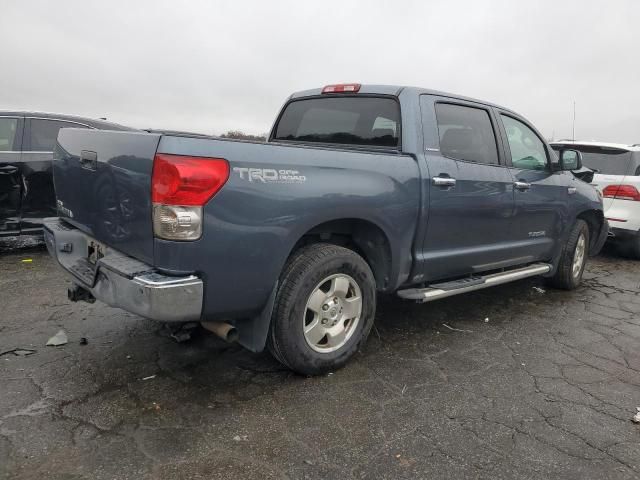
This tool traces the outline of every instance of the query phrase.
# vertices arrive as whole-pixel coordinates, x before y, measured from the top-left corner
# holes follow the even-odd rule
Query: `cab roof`
[[[497,104],[490,102],[460,95],[424,88],[409,86],[387,85],[365,84],[361,84],[359,91],[353,94],[355,96],[362,94],[385,95],[398,96],[403,92],[411,92],[417,95],[425,94],[428,95],[433,95],[468,101],[498,108],[514,113],[512,110]],[[295,92],[289,98],[289,100],[322,95],[323,86],[316,88]],[[328,96],[333,94],[324,94]]]

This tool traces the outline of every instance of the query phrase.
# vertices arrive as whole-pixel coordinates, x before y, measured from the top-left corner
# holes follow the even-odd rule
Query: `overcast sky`
[[[233,128],[256,134],[268,131],[278,109],[290,92],[340,82],[380,83],[421,86],[489,100],[513,109],[531,120],[548,137],[571,138],[574,99],[577,105],[576,138],[640,144],[640,0],[575,1],[360,1],[177,1],[55,1],[3,0],[0,12],[0,109],[28,109],[101,117],[136,127],[168,128],[218,134]]]

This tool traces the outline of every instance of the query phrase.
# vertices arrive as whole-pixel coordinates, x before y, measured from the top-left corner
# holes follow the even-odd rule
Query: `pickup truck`
[[[569,172],[581,167],[580,153],[567,147],[556,155],[532,125],[513,111],[487,102],[415,87],[339,84],[292,94],[279,113],[267,142],[251,142],[166,132],[116,132],[64,129],[59,134],[53,169],[59,216],[45,221],[45,239],[49,252],[73,278],[69,299],[103,302],[160,322],[199,322],[222,337],[236,341],[253,352],[268,348],[281,363],[299,373],[313,375],[343,366],[363,343],[374,323],[377,292],[394,293],[404,299],[425,302],[537,275],[546,276],[552,285],[569,290],[579,286],[588,255],[599,251],[609,230],[598,191]]]

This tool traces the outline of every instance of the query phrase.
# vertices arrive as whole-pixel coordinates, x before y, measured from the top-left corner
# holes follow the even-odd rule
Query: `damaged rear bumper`
[[[202,313],[203,295],[203,281],[195,275],[177,276],[168,276],[158,271],[151,266],[107,247],[103,256],[92,263],[89,259],[89,250],[95,242],[90,236],[57,218],[47,218],[44,223],[44,237],[49,254],[72,276],[74,283],[97,299],[107,304],[153,320],[172,322],[199,321]]]

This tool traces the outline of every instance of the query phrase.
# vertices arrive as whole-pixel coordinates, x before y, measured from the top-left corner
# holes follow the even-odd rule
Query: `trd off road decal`
[[[234,167],[233,171],[239,175],[240,179],[249,181],[250,182],[275,183],[302,183],[306,182],[306,176],[300,174],[299,170],[281,169],[277,170],[273,169],[254,168]]]

